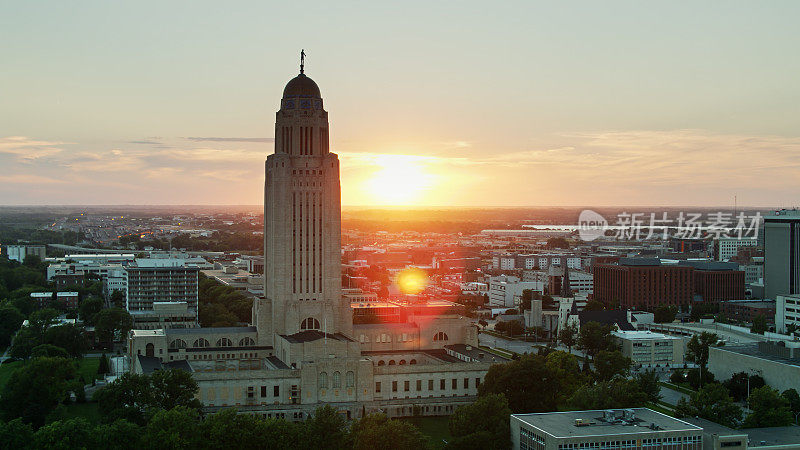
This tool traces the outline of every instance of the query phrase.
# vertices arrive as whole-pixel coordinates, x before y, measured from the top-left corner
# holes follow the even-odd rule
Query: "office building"
[[[619,344],[623,355],[631,359],[635,365],[651,367],[658,365],[682,365],[684,361],[684,347],[682,339],[676,337],[644,330],[630,331],[617,330],[612,332],[612,335]]]
[[[22,263],[27,256],[35,256],[39,257],[41,261],[44,261],[46,256],[46,246],[42,245],[7,245],[6,250],[7,258]]]
[[[600,410],[559,412],[524,414],[512,414],[510,418],[512,449],[527,450],[567,450],[600,449],[617,450],[641,448],[657,450],[663,449],[702,450],[703,436],[703,428],[646,408],[634,408],[622,410]]]
[[[764,270],[765,298],[774,299],[779,295],[787,295],[800,294],[800,210],[781,210],[772,215],[764,217],[764,251],[765,265]]]
[[[721,237],[715,240],[715,256],[717,261],[728,261],[738,255],[740,248],[749,247],[754,247],[758,245],[758,240],[755,238],[744,238],[740,239],[736,237]]]
[[[134,262],[123,269],[124,279],[126,308],[133,316],[136,327],[147,329],[153,326],[152,316],[156,315],[156,305],[163,303],[169,303],[172,311],[179,307],[175,304],[184,304],[186,309],[175,316],[175,322],[182,327],[186,326],[187,316],[193,317],[193,322],[197,322],[198,292],[198,271],[196,267],[186,266],[185,261],[178,259],[149,259],[137,258]],[[163,323],[160,319],[154,323]]]

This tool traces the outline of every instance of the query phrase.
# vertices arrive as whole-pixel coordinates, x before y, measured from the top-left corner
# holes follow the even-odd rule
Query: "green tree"
[[[543,355],[524,355],[519,359],[503,364],[496,364],[491,366],[479,388],[479,395],[496,394],[504,394],[508,400],[509,406],[514,413],[530,412],[543,412],[557,410],[561,387],[568,381],[559,378],[552,368],[547,366],[547,358]]]
[[[198,387],[197,383],[189,372],[182,370],[174,369],[154,371],[150,376],[150,382],[152,387],[153,397],[155,407],[162,409],[168,409],[178,406],[197,409],[201,407],[199,400],[195,397]]]
[[[630,371],[630,367],[632,363],[631,359],[624,356],[618,351],[611,351],[603,350],[598,352],[594,359],[595,372],[598,379],[602,381],[610,380],[616,376],[627,377]]]
[[[743,427],[748,428],[775,427],[787,426],[793,424],[793,416],[790,407],[790,403],[775,390],[768,386],[763,386],[752,391],[748,400],[748,406],[751,411],[744,420]]]
[[[104,303],[102,299],[98,297],[91,296],[84,299],[79,306],[79,315],[86,325],[94,325],[94,316],[103,309]]]
[[[61,421],[56,421],[39,428],[34,435],[34,441],[36,448],[59,449],[68,450],[86,448],[91,443],[93,428],[86,419],[80,417]]]
[[[100,375],[104,375],[110,372],[109,361],[105,353],[104,352],[101,356],[98,367],[97,374]]]
[[[329,405],[325,405],[317,408],[312,416],[303,422],[301,432],[306,440],[308,448],[323,448],[335,450],[342,450],[348,447],[348,425],[346,419],[334,408]]]
[[[576,390],[574,394],[569,398],[567,405],[569,409],[578,410],[611,409],[618,408],[627,408],[640,407],[644,406],[648,399],[648,395],[642,391],[636,381],[624,378],[615,378],[608,381],[601,381],[593,385],[589,384],[583,386]]]
[[[124,293],[119,290],[114,290],[111,294],[109,300],[111,305],[118,308],[125,308],[125,302]]]
[[[0,410],[6,420],[18,418],[37,427],[43,425],[45,417],[59,402],[64,401],[69,381],[75,378],[75,368],[70,359],[43,357],[31,360],[12,374],[8,382],[3,388],[0,398]]]
[[[723,384],[728,390],[735,401],[741,401],[746,400],[750,392],[763,386],[766,384],[764,379],[759,375],[750,375],[746,372],[739,372],[733,374],[730,379],[723,382]]]
[[[133,320],[129,313],[123,309],[114,307],[103,310],[94,315],[95,331],[98,341],[107,343],[111,343],[117,335],[124,339],[127,333],[133,326]]]
[[[154,414],[145,428],[143,436],[143,445],[147,448],[172,449],[176,450],[196,448],[201,448],[204,444],[201,430],[199,414],[197,410],[180,406],[169,410],[160,410]]]
[[[45,331],[42,342],[46,344],[50,344],[59,346],[65,349],[72,357],[81,358],[86,352],[88,348],[88,342],[81,327],[73,324],[65,324],[67,325],[53,326]]]
[[[559,331],[558,336],[558,340],[564,345],[568,347],[568,351],[571,355],[572,348],[578,343],[578,330],[577,326],[573,323],[569,323],[563,328]]]
[[[97,402],[100,413],[105,421],[110,422],[123,419],[139,425],[144,425],[146,421],[146,414],[154,403],[153,397],[154,393],[151,388],[149,375],[125,373],[111,383],[95,392],[93,400]]]
[[[789,402],[789,407],[793,414],[797,414],[800,413],[800,395],[796,389],[792,388],[782,392],[781,395],[783,398]]]
[[[510,440],[509,417],[511,412],[504,394],[490,394],[481,397],[472,404],[459,407],[449,418],[449,430],[454,439],[447,448],[469,448],[469,444],[482,441],[484,436],[488,435],[488,445],[480,448],[493,449],[508,449],[511,444]]]
[[[142,428],[135,424],[125,420],[117,420],[109,424],[102,424],[95,427],[92,433],[92,442],[96,450],[136,450],[142,448]]]
[[[698,368],[692,368],[687,371],[686,376],[686,380],[692,389],[696,390],[701,387],[701,379],[703,384],[712,383],[716,382],[714,375],[706,369],[703,370],[701,376],[701,370]]]
[[[615,345],[611,335],[612,325],[592,321],[582,325],[579,332],[578,344],[579,348],[585,352],[589,356],[593,358],[599,351],[615,349]]]
[[[35,358],[38,357],[59,357],[67,359],[72,357],[65,349],[51,344],[42,344],[33,348],[31,352],[31,357]]]
[[[8,422],[4,422],[0,421],[0,448],[12,450],[22,450],[32,448],[32,444],[34,432],[30,424],[24,422],[18,418]]]
[[[767,330],[767,322],[766,317],[760,313],[754,316],[750,331],[753,333],[761,334],[763,335]]]
[[[741,418],[742,412],[740,407],[736,405],[725,387],[717,383],[708,383],[690,396],[690,400],[680,399],[675,409],[676,417],[692,417],[696,416],[733,428],[737,427]]]
[[[427,441],[417,428],[407,422],[388,418],[383,414],[371,414],[351,424],[351,437],[354,450],[414,450],[427,448]]]
[[[695,333],[687,344],[686,360],[696,363],[700,368],[700,387],[703,383],[703,376],[706,372],[706,366],[708,362],[709,354],[709,347],[716,344],[719,340],[718,336],[714,333],[706,332],[702,332],[698,337]]]
[[[654,323],[670,323],[674,321],[677,313],[677,308],[674,306],[665,305],[661,305],[654,310]]]
[[[19,329],[25,318],[23,314],[15,307],[9,304],[2,304],[0,307],[0,347],[5,347],[9,345],[12,337]]]
[[[640,390],[646,394],[649,402],[658,403],[662,397],[660,393],[661,387],[659,384],[659,378],[655,371],[648,371],[650,370],[638,373],[635,378]]]
[[[605,305],[602,303],[596,300],[589,300],[591,301],[587,302],[584,308],[585,311],[600,311],[605,310]]]

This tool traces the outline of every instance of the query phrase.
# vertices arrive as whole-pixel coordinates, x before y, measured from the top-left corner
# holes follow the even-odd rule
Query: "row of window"
[[[415,380],[416,387],[415,391],[419,392],[423,392],[423,380],[417,379],[419,380]],[[403,383],[403,391],[408,393],[411,389],[411,380],[405,380]],[[446,379],[439,379],[439,390],[446,390],[447,386]],[[434,391],[434,380],[430,378],[427,382],[427,391]],[[382,382],[378,381],[375,384],[375,393],[382,393]],[[458,378],[452,378],[450,384],[452,389],[458,389]],[[398,381],[391,381],[391,392],[398,392]],[[465,389],[469,389],[470,378],[464,377],[462,387]],[[481,382],[481,377],[475,377],[475,388],[479,387]]]
[[[325,389],[329,387],[329,383],[328,376],[327,372],[323,371],[318,374],[318,387],[321,389]],[[341,374],[338,370],[332,373],[332,388],[336,389],[342,387]],[[354,372],[349,370],[346,374],[346,387],[354,387]]]
[[[176,339],[170,342],[169,347],[171,349],[182,349],[188,347],[187,342],[182,339]],[[193,343],[192,348],[205,348],[210,347],[210,342],[204,338],[198,338]],[[240,347],[255,346],[256,343],[254,339],[250,337],[245,337],[239,340],[238,345]],[[216,347],[233,347],[233,341],[226,337],[216,340]]]
[[[384,333],[376,335],[374,341],[376,343],[388,343],[392,342],[392,335]],[[433,336],[433,341],[448,341],[449,339],[448,335],[444,332],[440,331]],[[403,334],[398,334],[396,338],[398,342],[408,342],[413,341],[413,337],[406,333],[401,333]],[[369,343],[370,339],[369,335],[361,334],[359,338],[360,343]]]

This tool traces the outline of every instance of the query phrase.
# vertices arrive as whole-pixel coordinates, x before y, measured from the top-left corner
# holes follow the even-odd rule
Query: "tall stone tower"
[[[273,345],[275,334],[290,335],[307,329],[352,336],[352,313],[349,304],[343,301],[341,293],[341,212],[339,163],[337,155],[329,152],[329,133],[328,114],[323,108],[323,102],[317,84],[305,74],[301,63],[300,74],[288,82],[284,90],[280,109],[276,114],[274,154],[268,155],[265,170],[264,225],[264,281],[265,299],[254,303],[253,320],[258,329],[260,345]]]

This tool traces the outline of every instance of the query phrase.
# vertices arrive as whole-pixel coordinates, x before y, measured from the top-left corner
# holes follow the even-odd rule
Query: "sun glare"
[[[426,172],[421,157],[406,155],[382,155],[376,158],[375,163],[379,168],[370,179],[366,180],[366,191],[374,203],[385,205],[408,205],[416,202],[432,187],[435,176]]]
[[[405,294],[409,294],[413,295],[422,292],[426,286],[428,282],[427,274],[423,270],[415,268],[410,268],[402,271],[397,275],[397,284],[401,292]]]

